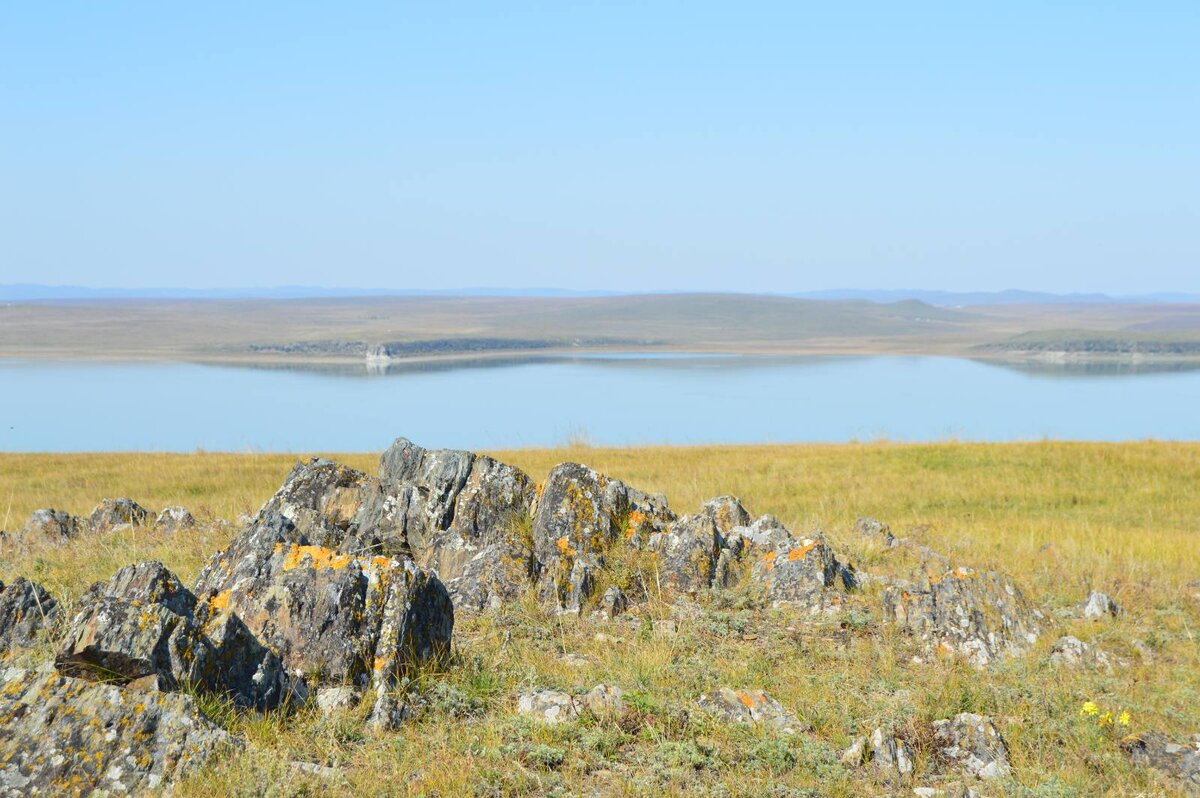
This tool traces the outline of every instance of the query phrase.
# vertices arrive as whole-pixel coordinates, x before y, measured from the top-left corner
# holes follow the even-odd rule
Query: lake
[[[1015,441],[1047,438],[1109,441],[1143,439],[1200,440],[1200,369],[1041,365],[1024,368],[961,359],[928,357],[803,357],[602,355],[410,365],[371,371],[364,366],[311,369],[144,363],[0,361],[0,451],[374,451],[400,434],[432,447],[499,448],[559,445],[576,438],[598,445],[849,441],[883,439],[902,441]]]

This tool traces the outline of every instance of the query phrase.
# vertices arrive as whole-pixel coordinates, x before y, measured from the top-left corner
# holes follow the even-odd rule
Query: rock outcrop
[[[145,524],[148,517],[148,511],[131,498],[105,498],[91,513],[88,520],[88,525],[92,531],[105,532],[121,526],[139,526]]]
[[[27,648],[37,643],[45,631],[54,624],[61,612],[56,600],[52,598],[42,586],[23,578],[18,578],[9,584],[0,583],[0,654],[19,648]]]
[[[202,716],[191,699],[183,695],[129,691],[110,685],[96,684],[47,672],[0,669],[0,795],[140,794],[161,788],[202,766],[212,756],[236,744],[229,735]]]
[[[66,512],[51,508],[37,509],[30,515],[23,528],[22,535],[24,539],[43,539],[58,543],[64,542],[78,536],[86,528],[86,522]]]
[[[914,768],[914,755],[910,746],[890,729],[880,727],[873,730],[870,734],[857,737],[851,745],[842,753],[841,763],[849,767],[871,766],[879,777],[886,781],[892,781],[912,775]]]
[[[221,602],[202,602],[159,562],[147,562],[123,568],[106,583],[96,584],[81,600],[82,609],[73,619],[55,661],[62,673],[92,680],[121,684],[135,683],[169,691],[187,685],[229,698],[241,706],[267,709],[289,702],[302,702],[306,692],[303,683],[286,672],[278,656],[259,642],[238,616]]]
[[[941,575],[923,579],[919,582],[889,587],[883,594],[883,610],[886,618],[925,640],[936,652],[962,656],[980,667],[1000,657],[1025,652],[1037,639],[1041,631],[1042,614],[1027,600],[1012,580],[1002,574],[959,567]]]

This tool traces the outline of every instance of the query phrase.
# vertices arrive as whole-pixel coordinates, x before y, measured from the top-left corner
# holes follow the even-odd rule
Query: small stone
[[[764,725],[776,728],[786,733],[793,733],[801,729],[801,725],[797,719],[774,699],[761,690],[736,691],[727,687],[723,687],[714,693],[701,696],[698,702],[699,706],[727,722]]]
[[[574,653],[565,653],[556,658],[561,662],[573,668],[582,668],[590,666],[592,664],[591,660],[584,656]]]
[[[655,637],[662,638],[668,638],[676,636],[678,632],[678,623],[673,619],[658,619],[653,622],[653,633]]]
[[[146,509],[131,499],[122,497],[114,499],[104,499],[91,513],[88,520],[89,525],[93,531],[101,532],[110,531],[123,526],[140,526],[146,522],[148,515]]]
[[[1110,669],[1119,662],[1099,648],[1084,642],[1072,636],[1064,636],[1054,643],[1050,657],[1050,663],[1055,666],[1075,668],[1082,667],[1103,668]]]
[[[324,687],[316,691],[316,703],[321,712],[326,715],[352,710],[359,705],[362,695],[361,691],[353,687],[347,686]]]
[[[627,597],[623,591],[618,587],[614,585],[609,587],[602,596],[599,602],[598,611],[604,616],[610,619],[616,618],[627,610],[629,602]]]
[[[192,528],[196,526],[196,520],[188,509],[178,506],[171,506],[163,509],[155,520],[154,530],[160,532],[174,532]]]
[[[1011,771],[1009,763],[1007,744],[992,722],[990,718],[971,713],[961,713],[953,718],[934,722],[935,743],[943,759],[955,764],[964,773],[983,780],[1007,777]]]
[[[545,689],[535,689],[522,693],[518,698],[517,712],[521,715],[535,718],[549,724],[557,724],[577,717],[578,713],[575,701],[569,694],[560,691]]]
[[[84,522],[69,513],[51,508],[34,510],[26,522],[22,534],[22,538],[41,538],[57,543],[64,542],[78,536],[84,528]]]
[[[1139,766],[1153,768],[1189,786],[1195,792],[1200,786],[1200,736],[1194,737],[1191,745],[1176,743],[1157,731],[1127,736],[1121,743],[1121,748],[1133,763]]]
[[[1084,618],[1095,619],[1111,618],[1116,617],[1121,613],[1121,609],[1113,599],[1103,592],[1092,591],[1086,600],[1081,606],[1081,611]]]
[[[597,717],[612,717],[622,715],[626,709],[623,699],[623,691],[618,687],[603,684],[599,684],[576,700],[576,709],[578,714],[585,710]]]

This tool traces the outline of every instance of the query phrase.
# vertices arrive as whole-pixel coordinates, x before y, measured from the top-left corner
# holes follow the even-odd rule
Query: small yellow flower
[[[1080,716],[1096,716],[1099,712],[1098,705],[1092,701],[1087,701],[1082,706],[1079,712]]]
[[[1107,727],[1113,725],[1113,715],[1111,711],[1105,711],[1098,719],[1098,724],[1102,727]]]
[[[1119,725],[1126,727],[1130,725],[1131,719],[1131,714],[1127,711],[1122,711],[1119,716],[1117,721]]]

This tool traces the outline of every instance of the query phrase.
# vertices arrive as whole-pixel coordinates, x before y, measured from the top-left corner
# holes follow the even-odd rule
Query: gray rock
[[[933,722],[935,745],[941,758],[958,768],[963,773],[983,780],[1007,777],[1011,772],[1007,744],[989,718],[971,713],[961,713],[953,718]]]
[[[362,696],[361,691],[353,687],[347,686],[324,687],[316,691],[315,702],[320,711],[327,715],[338,712],[351,710],[358,706]]]
[[[127,691],[111,685],[95,684],[51,673],[6,669],[0,672],[0,793],[5,795],[138,794],[161,789],[202,766],[209,758],[237,744],[228,734],[205,719],[190,698],[180,695]]]
[[[109,531],[120,526],[140,526],[146,522],[149,513],[140,505],[131,499],[123,498],[107,498],[94,508],[88,519],[88,526],[94,531],[100,532]]]
[[[836,609],[840,603],[841,596],[837,588],[847,589],[853,584],[848,572],[840,565],[820,531],[799,539],[781,536],[776,529],[770,535],[775,545],[760,555],[755,552],[751,573],[754,578],[765,586],[768,596],[773,602],[801,607],[815,613]],[[762,544],[756,544],[757,549],[763,548]]]
[[[518,698],[517,713],[524,716],[534,718],[549,724],[555,724],[576,718],[578,714],[578,707],[575,700],[570,694],[560,691],[545,689],[533,689],[520,694]]]
[[[1121,608],[1107,594],[1093,590],[1080,606],[1080,610],[1084,618],[1095,619],[1111,618],[1116,617],[1121,613]]]
[[[260,643],[240,619],[221,603],[199,602],[162,563],[150,562],[122,568],[109,582],[97,584],[80,600],[81,610],[72,621],[55,661],[61,672],[86,679],[124,684],[137,682],[167,691],[186,685],[231,698],[238,705],[266,709],[302,699],[306,690],[301,681],[289,675],[276,655]]]
[[[841,756],[841,762],[848,767],[872,766],[883,779],[892,780],[911,775],[914,769],[914,756],[912,750],[905,741],[897,737],[892,730],[880,727],[875,729],[871,734],[858,737]]]
[[[1101,649],[1072,636],[1064,636],[1058,639],[1053,646],[1049,660],[1051,664],[1058,667],[1079,668],[1092,668],[1111,669],[1120,662]]]
[[[22,534],[23,538],[44,539],[58,543],[67,541],[78,536],[84,529],[85,524],[79,519],[69,513],[51,508],[37,509],[30,515],[24,526]]]
[[[625,593],[618,587],[614,585],[609,587],[605,592],[599,601],[599,610],[601,614],[609,619],[613,619],[624,613],[628,608],[629,602]]]
[[[580,715],[586,712],[598,718],[609,718],[621,716],[626,710],[626,706],[623,701],[624,692],[618,687],[603,684],[599,684],[583,695],[575,699],[577,710]]]
[[[15,649],[33,646],[57,620],[60,613],[59,605],[40,585],[23,578],[18,578],[6,586],[0,582],[0,655]]]
[[[174,532],[194,528],[196,524],[196,519],[187,509],[179,506],[170,506],[163,509],[156,518],[154,525],[155,531],[164,532]]]
[[[342,553],[336,548],[311,544],[289,520],[278,514],[267,514],[233,540],[228,548],[214,556],[198,578],[197,594],[237,614],[260,640],[278,652],[289,671],[313,676],[316,685],[374,685],[378,691],[390,691],[407,672],[427,662],[441,660],[448,654],[453,625],[453,611],[448,593],[437,577],[417,567],[410,559],[381,556],[365,557]]]
[[[1036,641],[1041,631],[1042,614],[1029,602],[1011,579],[995,572],[981,572],[961,567],[918,584],[890,586],[883,594],[883,613],[886,618],[922,638],[939,652],[962,656],[981,667],[1002,656],[1023,653]]]
[[[792,733],[801,730],[801,725],[796,718],[774,699],[764,692],[756,690],[736,691],[727,687],[723,687],[713,693],[704,695],[698,701],[699,706],[719,718],[728,722],[763,725],[775,728],[786,733]]]
[[[855,521],[854,528],[857,533],[865,537],[879,540],[885,547],[890,548],[896,545],[897,541],[887,524],[872,518],[860,517]]]
[[[1161,733],[1149,732],[1129,736],[1121,741],[1121,748],[1134,764],[1157,770],[1189,787],[1193,792],[1200,788],[1200,735],[1191,746],[1174,742]]]

